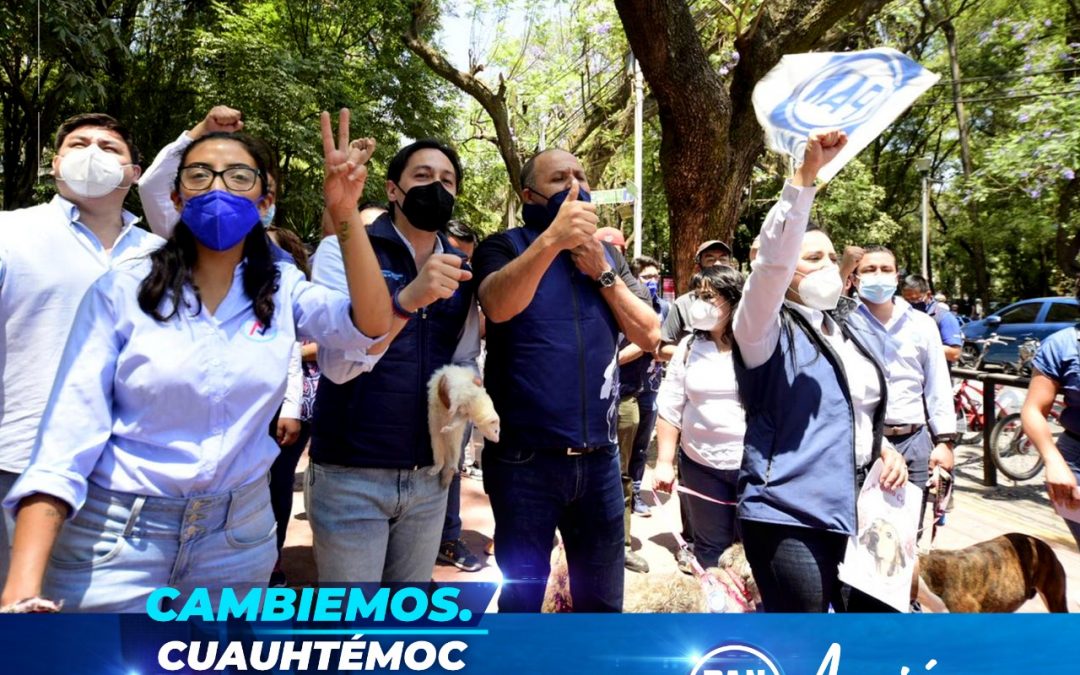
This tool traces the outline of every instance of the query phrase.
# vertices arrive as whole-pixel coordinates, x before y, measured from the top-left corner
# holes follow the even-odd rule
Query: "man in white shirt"
[[[27,468],[38,428],[77,308],[90,285],[108,270],[140,257],[161,245],[161,239],[136,226],[137,217],[123,209],[124,198],[140,174],[138,151],[125,127],[107,114],[80,114],[65,121],[57,131],[52,169],[58,194],[50,202],[0,214],[0,430],[0,494],[6,495],[20,474]],[[0,584],[6,578],[13,526],[6,518],[0,533]]]
[[[936,322],[925,313],[917,310],[896,293],[899,278],[894,253],[880,245],[865,248],[856,268],[855,284],[862,302],[857,310],[865,315],[870,326],[880,334],[887,362],[882,364],[886,374],[888,394],[884,434],[906,458],[911,482],[925,491],[930,474],[937,465],[950,473],[954,463],[952,448],[956,424],[948,366]]]

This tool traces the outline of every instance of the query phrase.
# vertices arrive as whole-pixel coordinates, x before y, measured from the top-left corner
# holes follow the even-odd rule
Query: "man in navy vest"
[[[566,554],[575,611],[622,611],[624,554],[623,501],[616,434],[619,385],[617,355],[620,332],[646,351],[654,352],[659,340],[659,319],[648,302],[649,294],[633,277],[621,253],[593,238],[598,220],[581,164],[571,153],[553,149],[534,155],[522,168],[523,226],[496,235],[479,244],[474,259],[481,305],[488,321],[486,385],[502,421],[500,442],[485,447],[484,482],[494,512],[497,560],[505,580],[499,600],[499,612],[540,611],[555,531],[560,530]]]
[[[420,140],[401,149],[388,165],[386,187],[390,210],[366,228],[392,296],[395,317],[389,334],[366,352],[338,352],[320,347],[318,360],[322,375],[316,398],[305,500],[312,529],[319,582],[420,582],[430,580],[438,551],[448,492],[429,471],[433,458],[427,422],[427,384],[435,370],[450,363],[474,365],[479,351],[479,322],[473,285],[464,254],[452,247],[444,232],[463,176],[456,151],[435,140]],[[315,255],[314,281],[332,287],[346,287],[338,237],[327,237]]]

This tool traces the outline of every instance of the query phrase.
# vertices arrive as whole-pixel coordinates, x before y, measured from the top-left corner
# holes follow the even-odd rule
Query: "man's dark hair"
[[[476,232],[467,225],[457,220],[450,220],[447,224],[447,234],[465,243],[476,243],[477,239]]]
[[[893,258],[895,265],[896,257],[893,251],[886,247],[881,245],[869,245],[864,247],[863,248],[863,256],[873,253],[884,253]],[[855,272],[857,272],[859,265],[856,265]]]
[[[814,221],[808,221],[805,232],[819,231],[829,237],[829,233],[821,225]]]
[[[660,266],[658,262],[651,257],[646,256],[642,256],[633,260],[630,266],[631,271],[634,276],[639,276],[642,269],[650,266],[654,267],[660,272]]]
[[[134,143],[127,127],[111,116],[103,113],[83,113],[71,117],[61,123],[56,132],[54,150],[58,152],[67,136],[81,127],[97,127],[106,129],[114,132],[121,137],[127,147],[132,159],[132,163],[136,165],[140,164],[140,156],[138,148]]]
[[[913,290],[921,294],[926,294],[930,292],[930,286],[927,280],[922,275],[912,274],[904,277],[902,291]]]
[[[433,149],[442,153],[450,160],[455,172],[457,182],[459,189],[463,179],[463,172],[458,154],[452,147],[436,139],[420,139],[400,149],[391,160],[387,168],[387,179],[398,184],[410,157],[419,150]]]
[[[529,158],[523,165],[521,169],[520,181],[522,189],[532,186],[535,169],[535,162],[542,155],[558,150],[558,148],[547,148],[536,153]]]

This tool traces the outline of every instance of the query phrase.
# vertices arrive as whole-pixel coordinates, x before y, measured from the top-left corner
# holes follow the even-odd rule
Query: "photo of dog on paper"
[[[873,596],[902,612],[910,611],[911,584],[917,559],[916,542],[918,519],[922,496],[921,490],[909,482],[900,490],[890,493],[880,487],[882,464],[880,458],[871,467],[857,501],[858,523],[857,536],[849,538],[844,561],[839,568],[840,580]]]

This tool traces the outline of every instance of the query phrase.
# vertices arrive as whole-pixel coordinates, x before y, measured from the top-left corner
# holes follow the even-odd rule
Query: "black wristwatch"
[[[609,268],[608,270],[602,273],[597,279],[597,283],[603,288],[609,288],[615,285],[617,277],[613,269]]]

